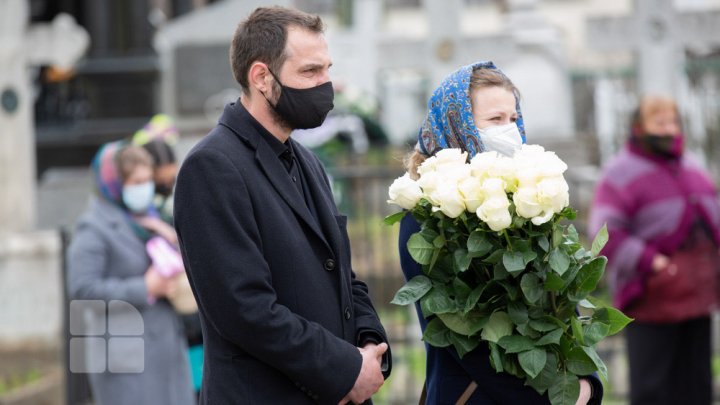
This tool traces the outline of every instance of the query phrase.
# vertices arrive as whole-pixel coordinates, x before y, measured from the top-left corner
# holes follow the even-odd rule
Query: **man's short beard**
[[[280,86],[276,83],[273,83],[272,86],[273,94],[271,98],[266,98],[271,118],[275,124],[279,126],[284,129],[288,129],[293,130],[292,126],[288,123],[286,119],[283,117],[275,110],[274,105],[276,105],[280,96],[281,90]]]

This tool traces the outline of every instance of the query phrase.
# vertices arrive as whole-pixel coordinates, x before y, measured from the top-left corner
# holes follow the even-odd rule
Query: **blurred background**
[[[388,304],[403,281],[396,248],[397,228],[384,225],[381,219],[395,210],[386,204],[388,185],[403,172],[402,161],[415,142],[430,93],[446,75],[461,65],[480,60],[493,60],[520,88],[528,141],[555,151],[567,162],[572,204],[580,213],[575,225],[583,235],[588,208],[601,165],[626,141],[629,116],[642,93],[662,92],[678,99],[689,150],[705,164],[716,181],[720,178],[720,0],[276,0],[0,0],[0,404],[91,404],[84,379],[67,371],[67,305],[64,289],[64,253],[75,223],[91,195],[90,160],[102,143],[131,136],[158,112],[170,116],[181,134],[175,150],[180,158],[214,125],[225,104],[236,100],[241,93],[231,74],[228,58],[229,41],[238,22],[259,5],[283,5],[322,15],[327,27],[326,33],[334,63],[331,73],[336,91],[336,109],[321,128],[292,135],[319,154],[332,178],[337,205],[348,215],[355,273],[367,282],[393,344],[394,372],[377,397],[377,404],[416,404],[424,378],[424,351],[413,309]],[[610,338],[600,343],[600,351],[609,368],[605,403],[626,403],[627,371],[622,339]],[[720,356],[715,371],[720,378]]]

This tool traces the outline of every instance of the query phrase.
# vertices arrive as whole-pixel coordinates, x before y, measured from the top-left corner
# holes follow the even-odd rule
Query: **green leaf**
[[[557,374],[557,357],[553,352],[547,353],[547,358],[545,366],[538,376],[527,381],[527,384],[536,390],[539,394],[544,394],[547,389],[552,385],[556,378]]]
[[[502,359],[503,363],[503,367],[506,373],[517,377],[522,379],[526,379],[526,374],[520,366],[516,356],[504,356]]]
[[[384,218],[384,222],[385,224],[390,226],[402,220],[402,219],[407,213],[407,211],[402,211],[389,215]]]
[[[419,233],[414,233],[409,239],[407,244],[408,250],[413,259],[418,263],[422,265],[426,265],[430,264],[435,249],[433,245],[425,240],[425,238]]]
[[[541,319],[539,320],[530,320],[529,323],[530,327],[537,331],[542,332],[547,332],[553,330],[557,328],[557,326],[555,323],[549,322],[546,320]]]
[[[503,280],[509,277],[510,273],[508,273],[503,264],[499,262],[500,263],[496,263],[493,267],[493,280]]]
[[[524,303],[515,301],[511,301],[513,302],[508,303],[508,315],[512,322],[516,325],[520,325],[524,324],[528,322],[528,315],[527,308]]]
[[[582,328],[582,325],[576,316],[572,316],[570,319],[573,336],[577,342],[578,342],[582,345],[586,344],[585,343],[584,340],[584,336]]]
[[[626,316],[620,311],[611,307],[605,307],[594,312],[593,319],[608,324],[609,326],[608,336],[613,335],[621,331],[626,325],[630,323],[633,319]]]
[[[540,333],[530,327],[529,324],[526,323],[524,324],[517,325],[516,329],[521,335],[529,337],[533,339],[536,339],[540,337]]]
[[[578,292],[583,293],[589,293],[595,290],[596,287],[603,274],[607,261],[606,257],[597,257],[581,267],[575,280]]]
[[[503,258],[504,254],[506,251],[502,249],[498,249],[490,254],[490,255],[482,260],[484,263],[495,264],[500,262]]]
[[[472,259],[468,254],[468,252],[464,249],[458,249],[453,253],[455,268],[458,272],[462,272],[466,271],[469,267]]]
[[[451,330],[461,335],[468,336],[474,335],[489,323],[489,319],[478,312],[470,312],[466,315],[462,315],[457,313],[446,313],[438,314],[438,318]]]
[[[457,310],[455,302],[443,291],[436,288],[433,288],[420,300],[422,313],[426,318],[433,314],[438,314],[452,312]]]
[[[571,349],[569,354],[565,360],[565,363],[569,371],[580,376],[590,375],[598,369],[590,357],[580,348],[580,347],[576,347]]]
[[[553,272],[548,272],[546,280],[544,286],[544,291],[551,291],[555,292],[560,291],[565,287],[565,282],[560,276]]]
[[[391,302],[392,304],[401,305],[407,305],[415,302],[426,294],[433,287],[430,279],[423,275],[418,275],[413,278],[401,288],[398,291]]]
[[[525,269],[525,263],[522,252],[514,251],[506,251],[503,255],[503,264],[506,270],[512,274],[515,275]]]
[[[446,243],[446,239],[442,234],[433,239],[433,243],[432,243],[435,248],[440,249],[444,247]]]
[[[547,354],[544,348],[536,348],[518,354],[518,358],[520,365],[530,378],[536,378],[545,366],[547,359]]]
[[[481,339],[491,342],[497,343],[499,339],[512,333],[513,325],[507,313],[500,311],[493,313],[484,327],[481,334]]]
[[[594,322],[589,325],[585,325],[583,328],[583,332],[585,339],[586,344],[590,345],[590,346],[594,345],[604,338],[609,334],[610,326],[607,324],[600,322]]]
[[[470,293],[467,299],[463,313],[467,313],[473,309],[476,305],[482,294],[485,288],[485,285],[479,285]]]
[[[520,284],[523,293],[527,300],[531,303],[536,303],[542,296],[544,289],[538,276],[533,273],[526,273],[522,278]]]
[[[506,354],[518,353],[534,349],[535,347],[532,340],[526,336],[518,335],[509,335],[503,337],[497,342],[499,346],[505,349]]]
[[[577,231],[574,225],[570,224],[567,229],[567,236],[569,240],[575,243],[579,243],[579,236]]]
[[[538,237],[538,245],[544,250],[542,251],[548,252],[550,248],[550,245],[547,236],[544,235],[540,235],[542,236]]]
[[[469,337],[456,334],[450,334],[450,339],[460,358],[464,357],[464,355],[476,348],[479,344],[480,340],[475,337]]]
[[[523,253],[523,260],[526,266],[527,266],[527,264],[531,262],[537,258],[537,253],[531,250],[525,250]]]
[[[491,365],[498,373],[504,371],[502,359],[502,356],[498,347],[497,344],[491,342],[488,343],[490,350],[490,355]]]
[[[570,258],[565,251],[559,248],[555,248],[550,252],[549,257],[549,262],[550,266],[557,274],[561,276],[568,270],[570,263]]]
[[[592,360],[596,366],[599,373],[606,381],[608,377],[607,372],[607,368],[606,366],[593,347],[581,346],[581,348],[588,356]]]
[[[467,243],[467,249],[469,253],[472,258],[479,257],[483,256],[492,250],[493,246],[484,232],[475,231],[470,234]]]
[[[552,385],[548,389],[549,398],[552,405],[574,405],[579,397],[580,387],[578,377],[569,373],[559,373]]]
[[[464,304],[471,292],[471,288],[462,279],[458,278],[454,278],[452,285],[452,294],[448,292],[448,296],[454,294],[457,302]]]
[[[429,344],[435,347],[446,347],[451,345],[451,340],[450,336],[452,332],[447,328],[439,318],[433,318],[428,324],[423,335],[423,340]]]
[[[557,329],[553,330],[546,334],[541,338],[535,342],[535,346],[543,346],[551,344],[559,344],[560,338],[564,332],[562,328]]]
[[[602,228],[599,230],[594,239],[591,246],[591,254],[596,257],[602,249],[609,240],[609,236],[607,228],[607,224],[604,224]]]

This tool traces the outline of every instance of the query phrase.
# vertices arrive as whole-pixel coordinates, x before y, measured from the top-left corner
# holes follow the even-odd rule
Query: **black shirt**
[[[287,171],[290,178],[298,191],[303,198],[313,217],[318,220],[315,206],[311,196],[309,194],[309,190],[306,178],[298,161],[297,156],[293,150],[292,142],[290,138],[284,143],[279,140],[263,127],[259,125],[258,131],[266,142],[277,156]]]

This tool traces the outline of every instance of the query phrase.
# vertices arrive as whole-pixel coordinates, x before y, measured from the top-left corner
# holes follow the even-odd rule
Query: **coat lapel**
[[[238,102],[227,105],[218,123],[233,131],[243,142],[255,150],[255,160],[276,191],[293,211],[320,239],[326,245],[328,249],[332,250],[319,225],[312,215],[304,200],[290,179],[286,170],[277,156],[262,138],[253,124],[259,125],[238,100]],[[314,188],[309,192],[314,193]]]
[[[324,188],[325,184],[325,179],[322,173],[318,171],[316,167],[310,164],[311,155],[307,152],[296,142],[291,139],[295,151],[302,170],[307,178],[310,195],[316,205],[318,218],[321,227],[333,248],[333,251],[339,254],[341,245],[341,236],[339,232],[338,223],[334,215],[335,207],[331,192]]]
[[[302,196],[290,179],[286,170],[278,158],[273,152],[268,145],[263,142],[259,142],[255,157],[259,165],[278,193],[299,217],[327,244],[322,231],[313,217]]]

